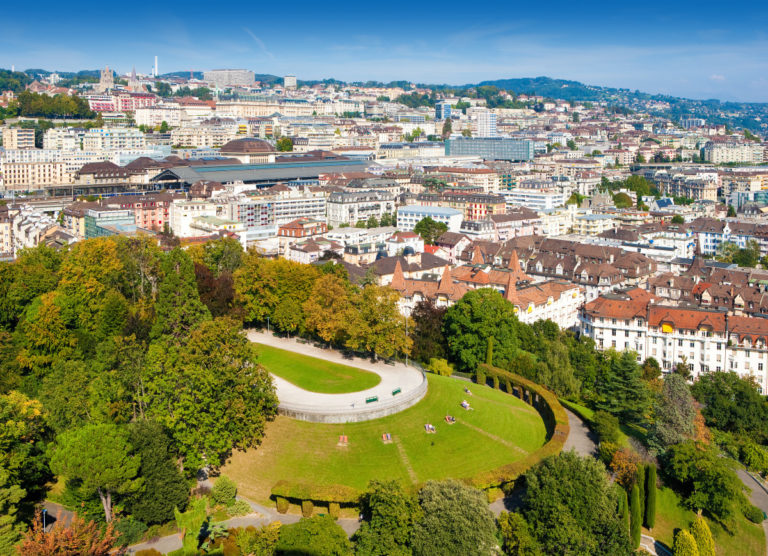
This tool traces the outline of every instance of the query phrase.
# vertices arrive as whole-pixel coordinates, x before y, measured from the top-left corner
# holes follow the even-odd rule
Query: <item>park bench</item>
[[[378,401],[378,397],[377,396],[373,396],[365,399],[365,403],[367,404],[376,402]]]

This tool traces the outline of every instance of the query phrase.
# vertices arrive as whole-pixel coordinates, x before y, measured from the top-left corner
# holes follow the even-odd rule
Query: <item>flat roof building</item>
[[[534,145],[533,141],[499,137],[453,137],[445,140],[445,156],[478,156],[486,160],[528,161],[534,159]]]

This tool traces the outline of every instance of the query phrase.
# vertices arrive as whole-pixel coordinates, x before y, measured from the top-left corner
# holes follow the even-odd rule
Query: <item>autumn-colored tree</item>
[[[343,280],[334,275],[329,274],[321,277],[316,281],[312,293],[302,307],[306,316],[305,326],[307,330],[315,334],[324,341],[330,343],[340,343],[343,339],[347,329],[347,325],[351,310],[351,304],[346,285]]]
[[[57,515],[56,522],[47,533],[43,527],[41,515],[39,511],[35,516],[32,526],[16,549],[18,556],[106,556],[112,553],[113,548],[118,539],[118,535],[114,530],[114,524],[109,522],[103,532],[96,522],[92,521],[87,522],[76,514],[68,526],[63,525],[62,515]]]
[[[371,352],[378,356],[388,358],[398,353],[410,353],[413,342],[405,333],[406,320],[399,311],[397,304],[400,298],[400,294],[391,288],[384,286],[369,285],[353,297],[354,308],[350,315],[349,320],[347,346],[353,349]],[[413,322],[409,324],[413,329]]]
[[[616,475],[616,481],[623,486],[628,489],[635,483],[638,467],[641,462],[640,457],[634,452],[626,448],[621,448],[614,453],[610,467]]]

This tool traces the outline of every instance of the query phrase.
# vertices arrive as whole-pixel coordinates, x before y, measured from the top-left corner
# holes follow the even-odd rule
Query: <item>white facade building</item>
[[[406,231],[412,231],[418,222],[427,217],[447,225],[448,231],[458,233],[461,228],[461,224],[463,220],[463,215],[462,211],[450,208],[416,205],[400,207],[397,212],[397,226],[399,230]]]

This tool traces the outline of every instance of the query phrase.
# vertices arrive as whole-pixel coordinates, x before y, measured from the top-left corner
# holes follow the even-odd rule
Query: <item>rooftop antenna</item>
[[[155,55],[154,60],[154,77],[158,77],[159,76],[158,65],[158,57],[159,56]]]

